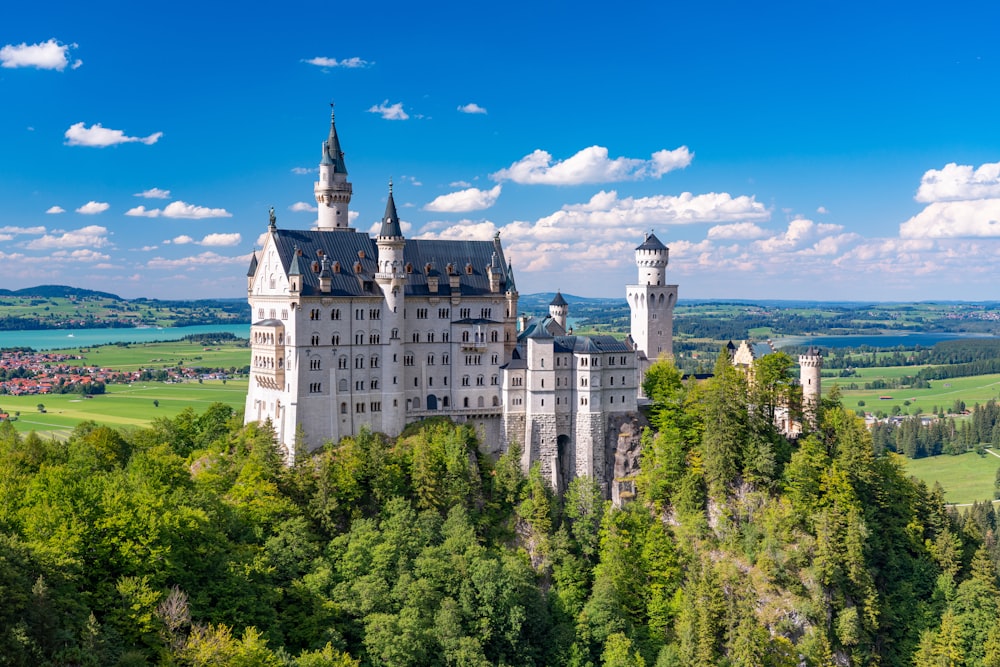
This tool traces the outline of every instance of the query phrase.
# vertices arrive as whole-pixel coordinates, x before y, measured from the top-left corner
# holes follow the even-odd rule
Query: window
[[[435,336],[434,332],[428,332],[427,337],[427,342],[433,343],[435,340]]]
[[[446,343],[450,342],[450,333],[448,332],[443,332],[442,335],[442,341]]]
[[[395,340],[399,339],[399,333],[397,328],[393,328],[391,331],[390,339]]]
[[[309,383],[309,389],[310,393],[320,393],[322,385],[318,383]]]
[[[490,332],[491,343],[492,342],[498,342],[498,339],[499,335],[497,330],[494,330]]]
[[[354,368],[356,369],[360,369],[364,368],[364,358],[362,355],[358,355],[355,360],[355,364]]]
[[[426,308],[416,308],[416,315],[417,319],[427,319],[428,309]]]
[[[448,354],[443,354],[442,357],[442,364],[445,365],[449,365],[450,363],[450,355]]]
[[[462,378],[462,386],[465,387],[470,386],[470,376],[466,375],[465,374]]]
[[[321,370],[321,360],[318,358],[310,359],[310,367],[309,365],[310,370]]]
[[[370,360],[370,364],[371,368],[378,368],[379,366],[379,356],[377,355],[372,355]]]
[[[377,390],[379,387],[379,380],[376,378],[372,378],[370,382],[370,388],[373,390]]]
[[[363,332],[359,332],[355,334],[355,345],[362,345],[364,340],[364,334]]]
[[[435,361],[435,355],[433,354],[429,354],[427,358],[427,365],[434,365]]]
[[[320,313],[319,309],[311,309],[310,312],[310,320],[318,320],[320,317]]]
[[[319,344],[319,335],[314,333],[311,337],[311,345],[314,346],[318,346]]]
[[[347,414],[347,403],[345,402],[341,402],[340,407],[340,413],[343,414]]]
[[[498,385],[498,381],[499,379],[497,375],[493,375],[491,378],[491,385]]]
[[[331,340],[331,345],[336,346],[340,345],[340,338],[339,333],[336,333],[332,335]]]
[[[439,308],[438,315],[438,319],[450,319],[450,308]]]
[[[415,387],[419,387],[419,378],[415,377],[414,378],[414,385]]]
[[[433,377],[428,377],[428,385],[429,387],[433,386]]]
[[[498,355],[496,354],[492,354],[491,357],[491,364],[495,366],[498,362]]]
[[[288,310],[286,309],[282,309],[281,314],[281,319],[283,320],[287,320],[288,318]]]
[[[359,309],[355,309],[355,320],[363,320],[364,318],[364,309],[362,308],[357,308]]]
[[[417,343],[421,342],[420,341],[419,333],[415,331],[412,335],[412,342]]]
[[[381,402],[373,402],[370,404],[371,410],[371,412],[381,412]]]
[[[470,332],[468,331],[463,331],[462,334],[462,342],[469,342],[470,338]]]
[[[258,319],[263,319],[264,317],[264,310],[263,308],[259,308],[258,311]]]
[[[405,355],[404,356],[404,366],[413,366],[414,364],[414,358],[413,354],[407,354]]]
[[[480,375],[478,375],[476,379],[476,385],[479,386],[484,386],[484,376]]]
[[[492,309],[490,308],[482,308],[481,311],[481,318],[484,319],[491,319],[492,315]]]
[[[369,337],[369,344],[376,344],[376,345],[380,343],[380,334],[378,333],[372,333]]]
[[[377,320],[380,319],[380,309],[375,308],[377,309],[370,309],[369,314],[369,318],[373,320]]]
[[[460,311],[460,319],[466,319],[470,317],[471,315],[471,309],[469,308],[461,308]]]
[[[341,313],[340,309],[332,309],[330,319],[333,320],[340,320],[341,318]]]
[[[354,387],[356,391],[360,391],[364,389],[364,382],[365,381],[357,380]]]
[[[364,413],[365,411],[365,403],[361,402],[362,403],[356,403],[355,408],[356,413]]]
[[[341,355],[338,360],[338,368],[343,369],[348,368],[348,360],[346,355]]]

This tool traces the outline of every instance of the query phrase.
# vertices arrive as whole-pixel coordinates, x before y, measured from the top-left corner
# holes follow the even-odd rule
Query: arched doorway
[[[437,396],[432,394],[427,396],[427,410],[437,410]]]

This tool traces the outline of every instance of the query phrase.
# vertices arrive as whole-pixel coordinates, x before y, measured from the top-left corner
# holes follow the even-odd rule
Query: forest
[[[483,454],[472,428],[440,419],[413,424],[394,441],[368,431],[283,463],[270,428],[248,425],[224,404],[157,420],[150,428],[118,430],[85,422],[65,442],[18,434],[5,422],[0,427],[0,665],[262,665],[266,666],[445,665],[698,666],[941,665],[1000,666],[997,516],[986,503],[961,514],[945,506],[942,493],[904,475],[897,454],[876,446],[861,420],[833,397],[801,415],[806,432],[789,440],[775,427],[775,414],[797,401],[789,356],[779,353],[760,359],[750,382],[720,354],[713,379],[687,382],[673,365],[659,361],[647,374],[645,389],[652,403],[632,500],[614,508],[595,481],[578,477],[563,496],[554,495],[536,468],[523,472],[516,446],[497,461]]]

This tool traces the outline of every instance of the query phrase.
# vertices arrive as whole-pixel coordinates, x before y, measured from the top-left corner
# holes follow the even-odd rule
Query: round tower
[[[390,336],[385,352],[387,359],[401,359],[403,355],[404,318],[406,273],[404,261],[405,241],[401,229],[393,197],[392,184],[390,180],[388,199],[380,230],[376,240],[378,252],[378,267],[374,278],[384,294],[385,305],[383,319],[384,331],[396,333]],[[396,406],[402,406],[405,398],[402,383],[392,385],[387,382],[383,391],[383,401],[394,409],[383,412],[383,429],[390,433],[400,433],[405,425],[405,412]]]
[[[669,259],[669,249],[660,242],[651,232],[646,237],[645,242],[635,249],[635,257],[638,270],[638,284],[656,286],[665,285],[665,275]]]
[[[567,330],[568,304],[558,289],[555,297],[549,305],[549,313],[553,320],[565,331]]]
[[[802,390],[802,401],[803,413],[806,420],[815,427],[816,423],[816,410],[819,403],[821,392],[821,382],[822,356],[817,348],[811,345],[807,352],[799,356],[800,374],[800,383]]]
[[[319,179],[314,185],[314,193],[318,208],[318,229],[325,231],[350,230],[348,206],[352,195],[352,185],[347,180],[347,171],[336,130],[332,103],[331,112],[330,131],[327,140],[323,142],[321,160],[319,167]]]

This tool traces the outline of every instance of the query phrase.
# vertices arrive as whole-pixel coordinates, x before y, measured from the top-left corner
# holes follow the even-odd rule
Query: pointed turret
[[[384,216],[382,220],[382,225],[378,236],[381,238],[402,238],[402,233],[394,201],[392,181],[390,179],[389,188],[389,192]]]
[[[302,272],[299,259],[301,252],[297,245],[294,248],[289,266],[288,274],[289,282],[289,288],[291,292],[297,292],[301,291],[302,283]]]
[[[515,282],[514,275],[511,262],[508,260],[507,269],[507,276],[506,287],[507,291],[513,293],[517,293],[517,290]]]
[[[324,231],[350,231],[348,206],[352,195],[352,186],[347,180],[347,170],[336,129],[334,114],[331,107],[330,131],[327,139],[323,142],[321,160],[319,167],[319,179],[314,185],[315,198],[319,209],[317,225],[318,229]]]
[[[549,312],[550,316],[559,326],[564,333],[567,329],[568,304],[558,289],[556,294],[549,306]]]

